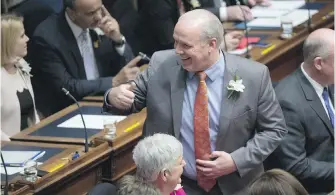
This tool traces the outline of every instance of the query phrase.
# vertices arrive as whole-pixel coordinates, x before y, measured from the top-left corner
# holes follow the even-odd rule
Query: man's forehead
[[[102,1],[100,0],[76,0],[75,3],[75,7],[80,11],[88,13],[89,12],[93,12],[100,8],[101,8],[102,5]]]

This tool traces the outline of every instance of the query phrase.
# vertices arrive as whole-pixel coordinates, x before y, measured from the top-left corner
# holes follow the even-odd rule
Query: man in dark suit
[[[250,8],[244,5],[240,7],[236,6],[233,0],[227,0],[227,7],[221,6],[222,0],[142,0],[138,2],[138,23],[135,28],[136,34],[141,38],[136,41],[136,50],[144,52],[149,55],[152,55],[155,51],[169,49],[173,48],[174,41],[172,36],[174,27],[178,20],[181,14],[188,11],[200,8],[208,10],[218,17],[222,21],[243,21],[245,16],[246,20],[251,20],[252,16]],[[226,41],[228,46],[229,44],[234,42],[232,50],[236,48],[242,36],[234,36],[233,40],[229,39],[232,35],[227,35]],[[268,0],[258,0],[255,2],[251,0],[249,1],[253,4],[267,4]]]
[[[279,82],[275,89],[280,104],[284,114],[288,129],[288,134],[281,144],[265,163],[270,168],[282,168],[297,177],[307,190],[311,193],[322,193],[326,194],[334,190],[334,108],[333,104],[334,100],[334,90],[332,84],[334,84],[334,42],[333,38],[335,34],[333,30],[329,29],[319,29],[310,34],[306,40],[303,47],[304,61],[300,68],[286,78]]]
[[[247,186],[258,176],[263,172],[263,161],[278,145],[287,132],[283,115],[271,84],[268,68],[256,62],[222,52],[220,48],[223,34],[222,24],[213,14],[205,10],[199,9],[188,12],[181,16],[174,30],[175,50],[158,51],[152,57],[148,68],[137,77],[134,83],[121,85],[108,91],[105,97],[105,109],[111,112],[128,114],[147,108],[147,116],[143,130],[143,135],[149,135],[159,132],[173,135],[180,140],[183,146],[183,156],[186,163],[182,180],[182,184],[187,194],[194,195],[222,194],[233,195],[245,195]]]
[[[57,15],[53,15],[49,17],[38,26],[32,38],[32,53],[30,58],[32,62],[33,84],[36,96],[37,108],[46,116],[47,116],[60,110],[73,103],[69,98],[65,96],[61,89],[66,88],[73,96],[79,100],[88,95],[98,93],[104,93],[108,88],[118,85],[134,78],[139,73],[139,69],[136,65],[140,58],[138,57],[131,61],[133,54],[124,37],[120,32],[118,23],[108,12],[102,4],[101,0],[64,0],[64,11]]]

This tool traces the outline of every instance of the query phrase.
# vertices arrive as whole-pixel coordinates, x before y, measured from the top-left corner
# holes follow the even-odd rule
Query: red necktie
[[[206,76],[207,76],[205,72],[198,72],[197,74],[199,77],[200,82],[199,83],[196,95],[194,107],[194,139],[195,155],[196,159],[206,160],[210,160],[211,148],[210,144],[209,123],[208,99],[207,92],[207,86],[205,80]],[[213,188],[216,183],[216,179],[205,180],[201,173],[197,172],[197,179],[198,185],[208,192],[212,188]]]

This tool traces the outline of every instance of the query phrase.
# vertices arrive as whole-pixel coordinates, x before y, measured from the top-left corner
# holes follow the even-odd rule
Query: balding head
[[[303,48],[303,52],[305,64],[312,65],[313,61],[316,57],[320,57],[324,59],[328,58],[330,55],[334,53],[334,30],[322,28],[322,29],[315,30],[315,31],[311,33],[305,41]]]
[[[209,12],[205,10],[198,9],[186,13],[180,17],[175,27],[173,36],[175,41],[175,45],[176,53],[181,57],[183,66],[185,70],[192,72],[196,72],[205,70],[215,63],[219,59],[220,55],[220,49],[221,41],[223,38],[223,29],[222,25],[220,21],[216,16]]]
[[[304,43],[303,48],[304,64],[304,68],[309,71],[313,79],[318,80],[320,84],[327,85],[332,84],[334,79],[334,41],[335,31],[330,29],[323,28],[313,31],[307,38]]]
[[[200,31],[201,40],[206,41],[210,39],[215,38],[217,43],[217,47],[219,50],[223,37],[223,27],[221,22],[220,21],[215,15],[210,12],[206,10],[201,9],[197,9],[192,11],[187,12],[180,17],[176,26],[178,25],[182,25],[186,28],[188,28],[196,30],[196,29]]]

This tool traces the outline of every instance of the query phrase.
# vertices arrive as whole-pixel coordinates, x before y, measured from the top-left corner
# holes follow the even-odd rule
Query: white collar
[[[324,88],[323,86],[314,80],[314,79],[310,77],[304,69],[303,66],[304,65],[302,62],[301,67],[301,69],[304,75],[311,84],[312,86],[315,90],[319,97],[322,97],[322,95]]]
[[[68,23],[76,39],[78,39],[84,29],[83,29],[77,25],[71,20],[66,12],[65,11],[65,16]]]

